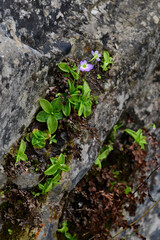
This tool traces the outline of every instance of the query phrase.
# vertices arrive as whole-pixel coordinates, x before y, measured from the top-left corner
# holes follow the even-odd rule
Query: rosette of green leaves
[[[91,90],[87,82],[85,81],[84,81],[82,86],[78,85],[78,87],[77,88],[81,90],[81,93],[76,94],[72,94],[70,98],[69,99],[70,103],[73,104],[75,109],[78,109],[78,116],[81,116],[83,114],[86,119],[91,113],[91,108],[92,104],[90,92],[91,92]]]
[[[70,170],[70,167],[65,164],[65,158],[63,154],[60,154],[58,158],[50,158],[51,164],[51,166],[43,173],[47,176],[55,176],[52,178],[48,178],[45,184],[39,184],[38,186],[41,191],[42,189],[42,194],[46,194],[48,192],[54,187],[59,184],[61,183],[57,182],[60,180],[60,175],[61,171],[65,171],[66,172]]]
[[[55,186],[60,184],[59,182],[60,178],[60,174],[58,174],[52,178],[48,178],[45,184],[44,185],[40,183],[41,184],[38,184],[39,189],[42,191],[42,195],[46,194],[48,192],[54,188]]]
[[[57,97],[59,98],[55,98],[53,101],[49,102],[48,100],[44,99],[40,99],[40,104],[43,110],[38,113],[36,117],[36,120],[40,122],[47,122],[47,126],[50,133],[51,134],[52,134],[57,130],[58,124],[58,120],[62,119],[63,116],[61,111],[62,107],[61,101],[62,101],[61,97]]]
[[[24,140],[21,140],[21,141],[17,154],[16,153],[15,157],[16,163],[15,164],[16,166],[17,162],[21,160],[27,162],[28,158],[26,154],[25,153],[26,148],[26,144]]]
[[[147,144],[146,140],[146,136],[143,136],[142,131],[142,129],[140,129],[136,132],[130,129],[125,129],[125,133],[126,132],[131,136],[134,138],[135,142],[139,143],[137,144],[141,146],[141,149],[145,149],[144,144]]]
[[[43,148],[44,148],[46,143],[47,142],[45,142],[47,138],[48,140],[48,134],[45,132],[43,132],[37,129],[34,129],[31,134],[31,136],[30,134],[32,141],[32,145],[36,148],[40,148],[38,149]]]
[[[55,138],[56,135],[50,136],[52,135],[47,132],[44,132],[40,130],[36,129],[33,129],[32,133],[30,135],[32,140],[32,144],[34,147],[35,148],[39,148],[37,149],[44,148],[46,144],[46,140],[50,138],[50,140],[49,144],[53,143],[57,143],[57,140]]]
[[[50,158],[51,164],[51,165],[45,172],[44,171],[45,175],[49,176],[51,175],[55,175],[61,171],[65,171],[65,172],[69,171],[70,167],[65,164],[65,158],[63,154],[60,154],[58,158],[59,159],[54,158]]]
[[[113,61],[112,56],[111,58],[108,52],[109,51],[104,51],[103,53],[103,57],[101,66],[103,71],[107,71],[109,69],[109,65],[113,63]]]

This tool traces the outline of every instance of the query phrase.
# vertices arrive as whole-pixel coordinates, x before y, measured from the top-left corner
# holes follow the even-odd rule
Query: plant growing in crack
[[[58,120],[62,119],[63,117],[62,113],[61,112],[62,107],[61,103],[61,99],[59,96],[57,99],[56,97],[53,101],[49,102],[48,100],[44,99],[40,99],[40,104],[43,110],[38,113],[36,117],[36,120],[40,122],[47,122],[47,126],[50,133],[52,134],[57,130],[58,124]]]
[[[28,158],[26,154],[25,153],[26,148],[26,144],[24,140],[21,140],[21,141],[17,154],[15,156],[15,160],[16,160],[15,164],[16,166],[18,162],[22,160],[23,161],[27,162]]]
[[[68,232],[69,228],[68,230],[68,225],[67,221],[64,221],[62,224],[62,228],[56,230],[59,232],[63,234],[64,234],[65,238],[71,240],[77,240],[76,234],[73,235],[73,236]]]
[[[137,132],[134,131],[130,129],[125,129],[126,134],[127,133],[134,138],[135,142],[139,143],[137,144],[142,148],[140,149],[145,149],[144,145],[148,144],[147,143],[146,140],[146,136],[143,136],[142,131],[142,129],[138,129]]]
[[[109,53],[106,51],[103,52],[103,57],[101,67],[103,71],[107,71],[109,68],[111,63],[112,64],[113,64],[113,60],[112,57],[110,57]]]
[[[44,174],[49,177],[46,182],[44,185],[40,183],[38,186],[41,191],[42,189],[42,194],[46,194],[48,192],[54,187],[59,184],[60,176],[60,175],[62,171],[67,172],[70,170],[70,167],[65,164],[65,158],[63,154],[61,153],[58,158],[50,158],[51,164],[48,168],[48,169],[45,170]],[[50,176],[51,176],[53,177],[50,178]]]
[[[49,144],[56,143],[57,143],[57,140],[55,138],[56,135],[51,136],[51,134],[47,131],[42,131],[38,129],[33,129],[32,133],[28,133],[26,137],[26,139],[29,143],[31,141],[32,144],[34,148],[41,149],[39,148],[44,148],[46,144],[46,140],[49,139],[49,141],[50,139]]]

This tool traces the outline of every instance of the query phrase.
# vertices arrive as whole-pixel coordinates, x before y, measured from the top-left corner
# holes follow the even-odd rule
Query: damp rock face
[[[3,175],[0,179],[2,187],[8,180],[3,168],[4,162],[3,155],[8,152],[11,145],[23,135],[24,131],[31,121],[38,108],[39,99],[45,96],[47,88],[55,85],[54,70],[57,63],[66,57],[84,59],[90,54],[91,50],[108,50],[114,59],[114,63],[111,69],[101,92],[98,92],[98,103],[92,115],[88,120],[88,124],[93,131],[86,130],[86,134],[74,139],[74,143],[81,146],[81,162],[73,158],[70,164],[71,171],[62,175],[62,184],[51,191],[46,198],[46,202],[42,204],[41,209],[42,228],[38,231],[37,240],[56,240],[56,229],[61,212],[59,203],[65,191],[70,191],[80,180],[93,164],[107,134],[118,120],[123,112],[128,111],[139,121],[141,126],[158,120],[160,65],[160,4],[158,0],[129,1],[123,0],[105,1],[93,0],[83,1],[79,0],[29,1],[20,1],[0,0],[0,108],[0,126],[1,138],[0,145],[1,171]],[[38,183],[37,176],[29,184],[29,179],[26,185],[22,183],[21,187],[26,189]],[[22,177],[14,179],[8,179],[14,183],[23,182]],[[53,211],[53,205],[59,206],[59,212]]]

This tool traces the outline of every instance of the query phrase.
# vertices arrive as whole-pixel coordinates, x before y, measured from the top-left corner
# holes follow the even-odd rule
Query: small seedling
[[[97,74],[97,79],[101,79],[102,78],[100,74]]]
[[[114,63],[113,62],[112,56],[111,58],[109,54],[107,51],[104,51],[103,53],[103,57],[101,67],[103,71],[107,71],[109,68],[110,64]]]
[[[119,176],[120,172],[118,171],[116,171],[112,170],[112,172],[114,176],[114,178],[117,178]]]
[[[139,143],[137,144],[140,145],[141,149],[145,149],[144,144],[147,144],[146,139],[145,141],[146,137],[147,136],[143,136],[142,133],[142,129],[140,129],[136,132],[130,129],[125,129],[126,134],[127,133],[134,138],[135,142]]]
[[[12,235],[13,231],[10,229],[8,229],[9,236],[10,235]]]
[[[55,138],[56,135],[53,135],[50,139],[50,140],[49,144],[56,143],[57,143],[57,140]]]
[[[15,164],[16,166],[18,161],[19,162],[21,160],[27,162],[28,158],[26,154],[25,153],[26,148],[26,144],[23,139],[22,141],[21,139],[21,141],[17,154],[15,156],[15,160],[16,160]]]
[[[61,171],[65,171],[66,172],[70,170],[70,167],[65,164],[65,158],[63,154],[60,154],[58,158],[50,158],[51,164],[47,170],[43,173],[47,176],[55,176],[51,178],[49,177],[44,185],[40,183],[38,186],[41,191],[42,189],[42,194],[46,194],[48,192],[54,187],[59,184],[60,177]]]
[[[132,192],[132,189],[128,186],[127,185],[124,191],[124,192],[126,195]]]
[[[113,149],[113,146],[109,144],[110,145],[107,145],[101,154],[99,154],[95,162],[94,162],[96,166],[97,164],[99,168],[103,168],[102,167],[101,161],[105,159],[106,159],[109,154]]]
[[[75,234],[72,236],[68,231],[68,226],[67,221],[66,221],[62,223],[62,228],[61,229],[57,229],[57,231],[65,235],[66,239],[73,240],[77,240],[76,234]]]

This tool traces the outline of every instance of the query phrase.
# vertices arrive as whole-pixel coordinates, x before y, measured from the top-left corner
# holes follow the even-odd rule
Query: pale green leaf
[[[58,65],[59,68],[63,71],[69,73],[70,72],[70,68],[67,64],[67,63],[60,62]]]
[[[45,99],[40,99],[40,104],[42,108],[46,113],[51,114],[53,111],[51,103],[47,100]]]
[[[47,122],[47,120],[50,114],[49,114],[44,111],[41,111],[37,114],[36,119],[37,121],[42,122]]]
[[[58,122],[56,118],[54,117],[56,116],[50,115],[47,120],[47,126],[50,133],[52,134],[56,131],[58,126]]]
[[[64,105],[62,105],[62,110],[63,114],[67,117],[70,115],[71,109],[71,105],[69,101]]]

